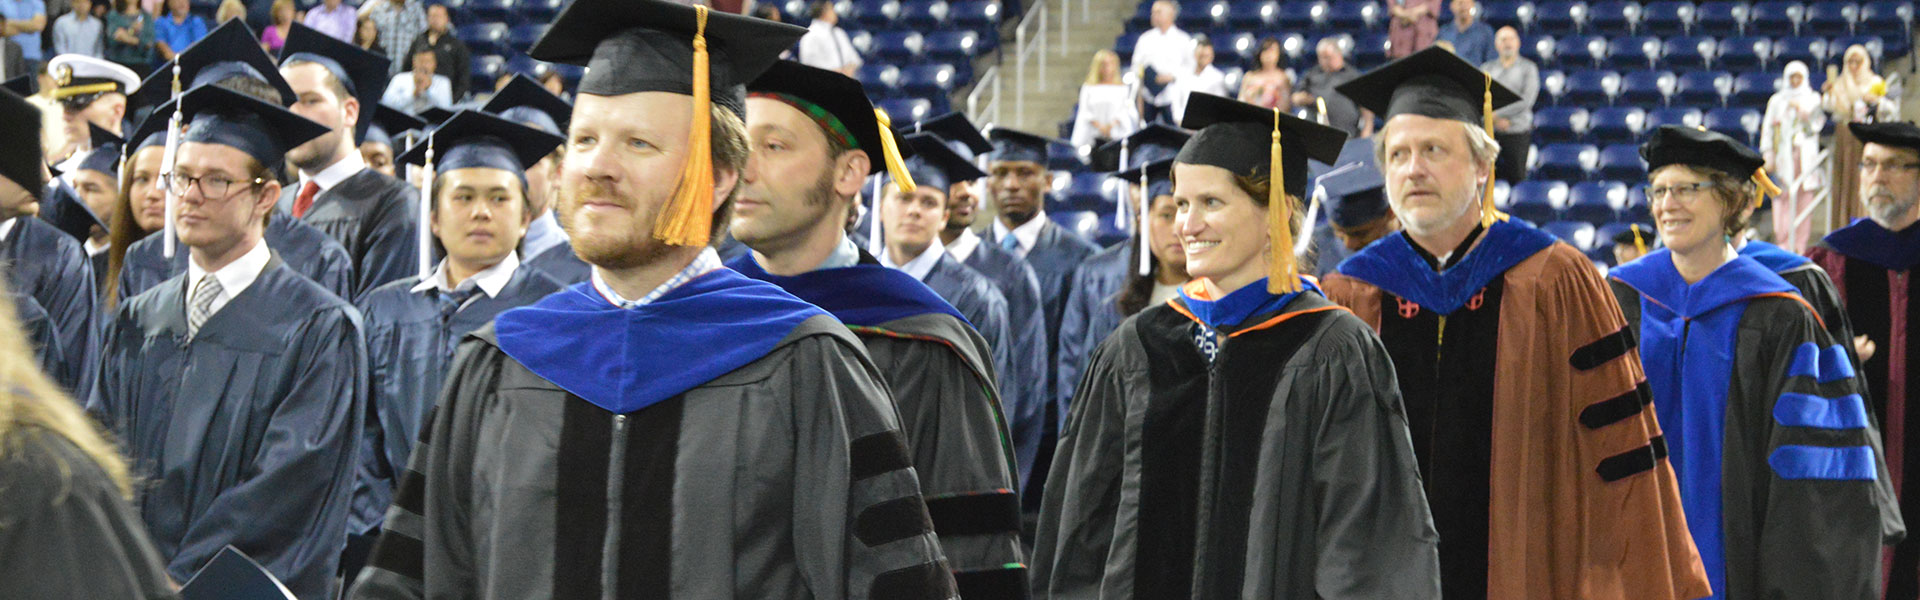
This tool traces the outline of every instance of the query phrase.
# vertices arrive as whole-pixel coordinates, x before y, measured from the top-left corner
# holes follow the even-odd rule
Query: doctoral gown
[[[73,443],[40,427],[25,427],[6,433],[5,453],[0,455],[0,515],[0,597],[18,599],[158,599],[175,597],[163,560],[149,540],[142,523],[104,471]]]
[[[934,528],[964,599],[1024,598],[1026,587],[1024,557],[1019,543],[1020,519],[1011,445],[986,344],[957,311],[905,272],[884,267],[862,250],[860,264],[851,267],[818,270],[791,277],[770,275],[747,253],[728,262],[729,266],[747,277],[771,283],[835,316],[860,339],[892,394]]]
[[[1754,259],[1739,256],[1692,285],[1682,279],[1667,248],[1612,270],[1611,279],[1624,301],[1640,304],[1637,328],[1655,408],[1664,429],[1670,460],[1678,477],[1685,514],[1717,598],[1878,598],[1882,541],[1897,541],[1903,532],[1900,515],[1886,504],[1894,499],[1877,437],[1849,352],[1827,332],[1813,308],[1783,279]]]
[[[8,283],[13,292],[34,298],[46,314],[60,351],[57,369],[48,369],[55,381],[78,398],[89,397],[98,370],[101,353],[95,290],[91,264],[81,244],[52,225],[38,218],[19,217],[6,237],[0,240],[0,264],[5,264]]]
[[[1034,414],[1050,401],[1047,336],[1048,328],[1038,280],[1032,268],[1026,262],[1005,249],[983,242],[961,263],[987,277],[1006,299],[1008,308],[1009,370],[999,372],[1000,389],[1007,405],[1023,407],[1017,414]]]
[[[343,246],[319,230],[277,209],[270,218],[264,234],[264,241],[279,254],[289,268],[345,300],[353,300],[352,280],[353,262]],[[169,260],[164,257],[164,241],[161,233],[155,232],[129,246],[120,275],[120,298],[130,298],[166,280],[187,272],[190,253],[184,245],[176,245],[174,258]]]
[[[1643,408],[1651,401],[1631,335],[1609,288],[1582,253],[1531,226],[1507,219],[1469,236],[1443,265],[1400,232],[1381,239],[1343,262],[1324,282],[1329,298],[1349,308],[1378,332],[1393,362],[1441,542],[1440,557],[1445,598],[1513,600],[1560,598],[1627,600],[1702,598],[1708,594],[1706,577],[1688,533],[1656,416]]]
[[[174,579],[183,582],[228,544],[257,560],[300,598],[329,598],[345,538],[368,380],[360,315],[352,306],[286,267],[276,255],[253,283],[236,295],[188,339],[185,275],[171,279],[121,304],[107,337],[105,374],[89,409],[114,431],[139,475],[148,482],[137,505]]]
[[[1121,244],[1105,249],[1089,258],[1075,271],[1059,329],[1060,341],[1054,381],[1060,405],[1056,410],[1066,415],[1069,400],[1075,392],[1077,384],[1089,361],[1092,351],[1125,320],[1115,303],[1115,297],[1125,284],[1133,256],[1130,244]]]
[[[457,344],[469,333],[492,322],[494,317],[505,310],[532,304],[563,287],[546,276],[524,267],[516,269],[497,297],[479,293],[449,315],[438,290],[410,291],[419,281],[418,275],[383,285],[361,298],[358,304],[365,321],[371,392],[349,531],[360,534],[377,527],[391,501],[398,474],[406,467],[415,440],[438,394]]]
[[[577,257],[568,240],[563,240],[555,246],[529,259],[526,264],[533,269],[543,272],[552,279],[564,285],[571,285],[588,281],[591,275],[591,265]]]
[[[349,255],[353,269],[350,288],[353,293],[342,297],[351,300],[381,285],[418,273],[418,233],[419,191],[410,184],[370,169],[363,169],[316,196],[311,207],[301,219],[341,244]],[[296,184],[284,188],[278,203],[278,211],[291,215],[300,186]]]
[[[1909,401],[1920,394],[1920,348],[1914,348],[1913,328],[1920,327],[1920,303],[1913,300],[1920,292],[1920,280],[1914,277],[1915,266],[1920,266],[1920,226],[1893,233],[1868,218],[1833,232],[1809,251],[1807,255],[1829,273],[1843,303],[1854,334],[1865,335],[1876,344],[1876,353],[1862,364],[1861,374],[1871,405],[1883,426],[1887,463],[1904,515],[1920,515],[1920,478],[1906,476],[1904,467],[1920,461],[1920,418],[1915,417]],[[1909,536],[1893,550],[1886,594],[1890,600],[1912,600],[1920,595],[1920,536]]]
[[[1418,478],[1417,466],[1387,353],[1364,323],[1323,299],[1313,287],[1284,297],[1268,294],[1262,279],[1217,302],[1190,300],[1201,290],[1134,315],[1098,348],[1077,392],[1045,495],[1033,569],[1035,596],[1080,599],[1217,598],[1430,599],[1439,597],[1438,541]],[[1202,323],[1214,323],[1218,345],[1213,359],[1201,348]]]
[[[718,268],[633,309],[616,309],[587,284],[575,285],[530,307],[510,310],[463,341],[383,526],[369,566],[358,579],[353,598],[686,598],[950,598],[954,586],[933,534],[892,400],[856,336],[831,316],[767,284]]]
[[[959,312],[986,343],[995,373],[1013,372],[1017,370],[1011,344],[1007,342],[1011,335],[1012,324],[1008,320],[1007,301],[996,286],[985,276],[943,253],[922,282]],[[1002,404],[1014,448],[1017,480],[1024,490],[1031,482],[1028,478],[1035,466],[1035,457],[1040,449],[1045,420],[1045,402],[1040,398],[1024,399],[1041,401],[1020,403],[1021,398],[1002,397]]]

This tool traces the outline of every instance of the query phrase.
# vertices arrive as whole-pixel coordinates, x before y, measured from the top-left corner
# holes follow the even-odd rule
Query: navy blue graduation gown
[[[314,197],[312,208],[301,218],[337,241],[346,249],[354,266],[351,285],[352,294],[343,297],[352,299],[383,284],[417,274],[419,191],[408,183],[369,169],[364,169]],[[284,187],[277,209],[290,215],[300,186],[295,184]]]
[[[1878,598],[1882,544],[1899,540],[1904,532],[1877,432],[1845,341],[1832,339],[1814,311],[1786,281],[1753,259],[1739,256],[1692,285],[1680,277],[1666,248],[1611,271],[1615,293],[1640,308],[1636,325],[1654,405],[1679,485],[1685,517],[1717,598]]]
[[[958,311],[983,338],[991,352],[991,361],[997,373],[1014,371],[1006,299],[988,277],[943,254],[922,282]],[[1044,424],[1044,402],[1028,402],[1009,396],[1003,396],[1004,412],[1013,442],[1019,481],[1025,484],[1033,467]]]
[[[121,304],[106,338],[104,374],[88,408],[114,431],[146,486],[137,505],[172,577],[183,582],[227,545],[233,545],[267,568],[301,598],[331,598],[339,558],[345,543],[355,464],[368,384],[360,315],[351,305],[289,269],[276,256],[253,283],[211,317],[191,340],[186,337],[186,277],[175,277]]]
[[[32,297],[46,313],[50,330],[59,343],[57,367],[48,371],[55,381],[78,398],[88,397],[91,391],[100,356],[97,308],[91,262],[78,241],[39,218],[21,217],[14,220],[15,224],[4,240],[0,240],[0,264],[6,264],[8,284],[15,293]]]
[[[1048,362],[1047,319],[1043,308],[1039,282],[1032,269],[1026,262],[1005,249],[981,242],[962,264],[989,278],[1007,301],[1008,313],[1008,369],[1000,372],[1003,397],[1009,406],[1022,407],[1015,411],[1020,414],[1040,414],[1051,401],[1051,375]]]
[[[1099,251],[1098,246],[1048,220],[1043,226],[1032,247],[1024,259],[1032,268],[1039,282],[1044,310],[1049,351],[1047,364],[1057,364],[1059,330],[1073,273],[1086,259]],[[1000,243],[997,237],[984,240],[982,245]]]
[[[33,297],[10,291],[9,296],[15,307],[16,315],[29,342],[33,346],[42,371],[52,376],[61,366],[60,359],[62,352],[48,315]]]
[[[277,209],[269,221],[263,237],[269,247],[274,249],[289,268],[343,299],[354,299],[352,284],[353,263],[345,248],[318,229]],[[190,252],[184,245],[176,245],[174,259],[165,259],[163,234],[155,232],[129,246],[119,277],[121,298],[130,298],[187,271]]]
[[[362,297],[357,304],[364,315],[372,390],[366,434],[362,442],[360,467],[349,531],[360,535],[378,526],[391,500],[398,473],[407,466],[410,453],[447,372],[456,346],[467,334],[491,323],[504,310],[529,305],[563,288],[558,283],[524,265],[516,271],[498,296],[490,297],[481,293],[450,316],[444,314],[438,291],[412,292],[418,276],[387,283]]]
[[[526,265],[545,274],[552,279],[564,285],[570,285],[588,281],[591,275],[591,266],[579,258],[574,252],[569,241],[563,240],[558,244],[527,260]]]
[[[1093,351],[1124,320],[1115,303],[1115,296],[1124,285],[1133,263],[1132,241],[1107,248],[1089,258],[1074,273],[1060,328],[1059,352],[1054,382],[1058,400],[1058,414],[1067,414],[1068,404]]]

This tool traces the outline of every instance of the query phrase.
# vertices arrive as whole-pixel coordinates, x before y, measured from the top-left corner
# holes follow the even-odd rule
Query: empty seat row
[[[1715,108],[1764,108],[1767,101],[1784,84],[1779,75],[1771,71],[1750,71],[1735,75],[1722,71],[1630,71],[1625,73],[1603,70],[1582,70],[1570,72],[1551,71],[1543,74],[1541,100],[1536,106],[1564,106],[1590,109],[1610,105],[1650,108],[1665,106]],[[1813,70],[1808,86],[1818,90],[1826,77],[1822,71]]]

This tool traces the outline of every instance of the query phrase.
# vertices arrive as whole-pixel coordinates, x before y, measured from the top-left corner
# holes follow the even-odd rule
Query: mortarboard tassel
[[[419,281],[425,282],[430,277],[432,269],[431,210],[434,200],[433,192],[435,151],[434,142],[436,136],[429,134],[426,140],[427,145],[422,166],[419,170],[420,179],[420,208],[417,232]]]
[[[1293,241],[1290,229],[1291,205],[1286,195],[1284,182],[1285,178],[1279,118],[1280,112],[1277,108],[1273,110],[1274,125],[1271,135],[1270,159],[1269,226],[1270,227],[1268,292],[1274,294],[1286,294],[1300,290],[1292,253]]]
[[[175,111],[168,121],[161,170],[168,176],[156,178],[155,185],[161,186],[164,200],[163,257],[170,259],[175,256],[177,235],[175,221],[177,217],[179,199],[170,182],[177,151],[180,141],[180,131],[182,124],[182,108],[179,102],[181,91],[181,67],[176,60],[172,76],[171,89],[172,99],[175,105]]]
[[[1123,194],[1121,198],[1116,201],[1115,222],[1116,228],[1123,229],[1128,227],[1127,217],[1128,207]],[[1116,171],[1123,171],[1127,169],[1128,161],[1129,144],[1127,138],[1121,138],[1120,143],[1119,157]],[[1143,177],[1142,182],[1143,187],[1146,183]]]
[[[1496,177],[1490,172],[1487,177],[1482,200],[1482,211],[1481,226],[1490,226],[1497,220],[1506,220],[1507,215],[1499,212],[1495,205]],[[1491,74],[1485,76],[1485,90],[1483,96],[1483,126],[1487,135],[1492,135],[1495,120],[1491,89],[1492,83]]]
[[[1648,251],[1646,243],[1637,225],[1631,225],[1629,230],[1633,233],[1634,245],[1640,255],[1645,255]]]
[[[890,116],[882,109],[875,107],[874,112],[878,127],[884,161],[890,177],[894,185],[903,194],[913,192],[917,187],[905,165],[891,128]]]
[[[1771,179],[1763,167],[1755,170],[1750,179],[1756,186],[1756,191],[1752,206],[1757,207],[1765,197],[1779,197],[1784,193]]]
[[[1141,174],[1141,185],[1138,189],[1137,210],[1138,217],[1135,232],[1139,239],[1138,244],[1139,258],[1138,272],[1141,277],[1150,275],[1153,262],[1151,251],[1150,234],[1148,221],[1151,199],[1151,183],[1148,177],[1147,167],[1144,163],[1140,168]]]
[[[693,38],[692,97],[692,115],[686,162],[678,185],[655,228],[654,236],[670,245],[685,246],[705,246],[709,241],[713,215],[712,201],[714,182],[711,152],[711,106],[709,72],[709,54],[704,33],[709,12],[706,6],[696,4],[696,31]]]

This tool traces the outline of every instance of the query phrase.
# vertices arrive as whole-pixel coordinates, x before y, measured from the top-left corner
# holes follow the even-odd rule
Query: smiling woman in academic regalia
[[[1333,161],[1345,137],[1340,131],[1216,96],[1193,94],[1184,125],[1199,132],[1181,149],[1173,167],[1176,224],[1194,280],[1173,299],[1131,317],[1097,349],[1075,397],[1045,496],[1032,577],[1036,597],[1439,598],[1437,537],[1426,505],[1389,357],[1365,324],[1324,298],[1310,278],[1299,276],[1291,251],[1308,158]]]
[[[1648,193],[1665,247],[1613,270],[1611,278],[1623,303],[1639,307],[1637,328],[1649,386],[1679,485],[1687,523],[1717,598],[1857,599],[1879,597],[1881,544],[1898,539],[1902,529],[1875,424],[1861,395],[1864,389],[1842,340],[1832,338],[1812,308],[1784,278],[1731,246],[1730,237],[1745,226],[1741,214],[1763,191],[1776,191],[1761,170],[1760,155],[1718,133],[1668,126],[1656,130],[1642,149],[1652,175]]]

